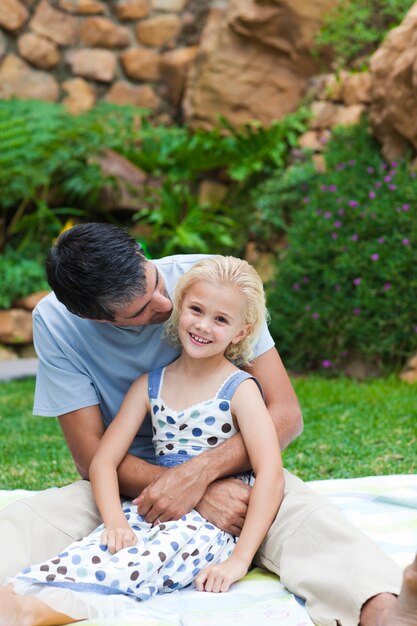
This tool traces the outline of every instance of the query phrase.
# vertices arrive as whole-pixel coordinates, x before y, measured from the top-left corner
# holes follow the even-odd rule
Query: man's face
[[[162,276],[152,262],[147,261],[146,265],[147,289],[145,295],[135,297],[132,301],[117,312],[113,323],[119,326],[138,326],[163,323],[170,317],[172,310],[172,303],[166,291],[164,281]]]

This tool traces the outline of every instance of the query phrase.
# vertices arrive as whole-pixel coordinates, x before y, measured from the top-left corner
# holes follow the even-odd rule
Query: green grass
[[[284,462],[287,468],[305,480],[350,477],[384,474],[417,473],[417,388],[393,378],[375,380],[364,383],[343,379],[334,380],[311,376],[293,380],[302,407],[305,423],[304,434],[285,451]],[[0,489],[22,488],[39,489],[54,485],[63,485],[75,479],[77,475],[57,422],[54,418],[32,417],[31,410],[34,386],[34,379],[0,383]]]

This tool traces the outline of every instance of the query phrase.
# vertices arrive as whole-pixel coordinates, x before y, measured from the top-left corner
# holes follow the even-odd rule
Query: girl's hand
[[[106,528],[101,535],[101,542],[103,545],[107,545],[109,551],[113,554],[124,548],[134,546],[137,542],[137,537],[130,527],[122,527]]]
[[[220,564],[210,565],[198,574],[195,580],[195,584],[198,591],[207,591],[216,593],[221,592],[227,592],[231,584],[245,576],[248,570],[249,564],[240,559],[232,554],[227,560]]]

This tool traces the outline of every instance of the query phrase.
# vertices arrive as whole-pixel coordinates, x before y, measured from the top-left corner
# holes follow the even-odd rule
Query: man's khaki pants
[[[285,477],[285,495],[276,519],[261,546],[255,559],[255,563],[279,575],[288,589],[306,600],[306,607],[313,621],[320,626],[358,626],[361,606],[370,598],[382,592],[399,593],[402,579],[402,570],[359,530],[350,525],[339,511],[325,498],[316,494],[304,483],[287,471]],[[44,561],[61,551],[71,542],[86,535],[101,523],[88,481],[79,481],[63,488],[51,489],[31,497],[20,500],[0,512],[0,580],[14,575],[24,567]]]

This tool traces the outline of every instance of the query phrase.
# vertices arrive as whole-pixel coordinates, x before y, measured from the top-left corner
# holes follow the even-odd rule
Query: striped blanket
[[[281,584],[276,576],[255,568],[242,580],[234,584],[228,594],[209,594],[187,589],[156,597],[136,606],[133,613],[117,623],[107,620],[83,622],[86,626],[127,626],[139,623],[143,626],[229,626],[233,624],[244,626],[279,624],[283,626],[313,626],[304,608]],[[359,527],[375,541],[396,561],[403,567],[412,561],[417,550],[417,475],[397,475],[335,480],[314,481],[308,484],[317,492],[328,497],[339,507],[350,522]],[[33,492],[17,491],[0,491],[0,508]]]

